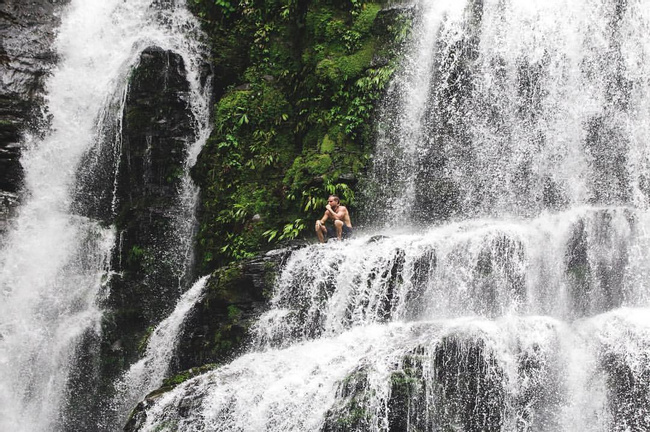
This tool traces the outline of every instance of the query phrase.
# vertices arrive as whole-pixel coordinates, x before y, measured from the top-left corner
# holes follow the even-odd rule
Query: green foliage
[[[214,3],[223,10],[224,15],[228,16],[237,10],[235,8],[231,2],[227,0],[214,0]]]
[[[286,240],[292,240],[298,237],[300,234],[306,227],[304,220],[299,218],[290,223],[284,225],[284,226],[281,230],[275,229],[271,229],[264,232],[262,236],[266,237],[268,242],[271,242],[275,240],[279,241]]]
[[[395,58],[397,35],[385,36],[375,28],[381,5],[359,0],[334,0],[326,2],[285,0],[258,2],[247,0],[237,3],[230,0],[194,0],[194,9],[204,19],[213,43],[217,71],[228,77],[231,72],[225,65],[235,65],[236,74],[224,89],[215,107],[215,129],[198,160],[193,174],[202,192],[198,244],[204,270],[209,270],[232,260],[246,258],[278,241],[295,239],[306,233],[312,219],[321,218],[328,194],[337,193],[346,206],[354,210],[355,184],[339,180],[360,175],[365,168],[373,132],[371,124],[376,106],[395,68],[391,63],[373,64],[375,57]],[[402,26],[396,26],[391,32],[401,31]]]

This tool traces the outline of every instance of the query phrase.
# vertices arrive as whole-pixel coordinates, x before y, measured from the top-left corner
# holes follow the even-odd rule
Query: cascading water
[[[413,44],[392,86],[382,113],[373,176],[377,209],[389,227],[435,225],[417,233],[389,233],[300,249],[287,262],[278,281],[270,309],[257,321],[253,350],[229,364],[184,383],[155,400],[138,421],[136,430],[319,431],[630,431],[650,430],[650,290],[648,186],[648,44],[645,30],[650,26],[650,5],[647,1],[553,0],[431,1],[418,5]]]
[[[0,429],[10,431],[48,431],[61,429],[61,410],[66,398],[67,383],[77,346],[87,332],[100,332],[101,311],[97,302],[107,295],[106,281],[111,278],[110,255],[118,240],[113,228],[85,216],[80,216],[74,194],[82,157],[95,145],[106,141],[106,124],[121,117],[113,110],[122,109],[128,74],[145,48],[152,46],[178,53],[183,59],[190,89],[188,104],[194,116],[195,138],[188,144],[179,209],[175,210],[176,227],[169,235],[176,236],[182,269],[187,265],[196,191],[189,179],[189,170],[209,132],[208,88],[201,83],[200,70],[204,52],[194,33],[199,32],[196,20],[185,8],[184,2],[157,2],[150,0],[123,1],[119,0],[83,1],[72,0],[64,12],[56,43],[60,61],[47,84],[47,110],[52,121],[42,140],[35,136],[27,139],[22,161],[25,171],[25,200],[4,241],[0,261]],[[119,139],[108,141],[117,155],[121,151]],[[115,196],[108,199],[115,208]]]
[[[650,334],[644,318],[649,301],[645,278],[650,268],[642,251],[647,250],[650,239],[638,230],[649,223],[623,208],[583,208],[529,220],[477,220],[433,229],[423,234],[357,239],[347,243],[306,248],[294,253],[282,272],[270,311],[262,316],[255,327],[257,350],[214,372],[195,379],[162,397],[147,413],[148,420],[140,430],[152,430],[165,424],[176,424],[182,430],[403,430],[623,430],[627,427],[647,427],[648,358],[645,352]]]

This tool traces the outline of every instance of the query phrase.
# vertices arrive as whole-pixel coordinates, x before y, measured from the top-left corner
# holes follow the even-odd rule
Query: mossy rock
[[[372,431],[372,413],[370,409],[369,403],[372,399],[372,392],[368,378],[367,366],[361,366],[354,370],[344,379],[339,383],[336,395],[337,399],[333,407],[326,413],[324,425],[320,431],[324,432],[367,431]]]
[[[323,153],[330,153],[334,152],[336,146],[336,142],[330,138],[330,136],[326,134],[323,138],[320,146],[322,154]]]
[[[214,272],[206,285],[206,294],[186,320],[185,329],[179,340],[178,354],[172,370],[187,370],[209,362],[219,364],[229,360],[240,354],[250,337],[249,330],[251,326],[265,309],[276,278],[279,265],[290,251],[284,250],[270,256],[259,257],[227,266]]]

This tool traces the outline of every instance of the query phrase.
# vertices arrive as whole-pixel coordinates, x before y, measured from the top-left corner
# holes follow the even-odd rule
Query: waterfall
[[[307,247],[294,252],[281,271],[270,306],[253,328],[254,343],[248,353],[219,368],[189,380],[156,398],[137,420],[134,430],[307,431],[617,431],[650,429],[650,326],[648,181],[648,43],[645,30],[650,26],[650,5],[647,1],[543,0],[435,0],[417,3],[412,42],[404,55],[403,68],[394,78],[379,118],[379,131],[371,176],[380,220],[377,233],[342,242]]]
[[[417,234],[372,237],[301,249],[293,254],[283,269],[270,310],[261,316],[254,329],[256,348],[228,365],[191,380],[157,399],[138,429],[146,432],[173,423],[183,430],[311,430],[334,431],[357,430],[440,430],[446,427],[458,430],[621,430],[647,427],[649,359],[646,352],[650,337],[646,315],[650,300],[647,289],[648,215],[631,209],[580,207],[564,213],[546,214],[532,220],[480,219],[449,224]]]
[[[453,2],[453,6],[437,1],[424,3],[413,33],[417,36],[407,56],[407,67],[397,76],[385,105],[375,159],[374,182],[382,185],[379,196],[396,197],[389,206],[392,222],[403,219],[427,223],[438,218],[516,215],[530,217],[545,209],[557,210],[583,204],[626,204],[647,208],[647,122],[646,43],[642,30],[649,22],[645,2],[608,2],[552,0],[547,2],[487,1]]]
[[[16,431],[42,431],[57,430],[66,394],[66,386],[77,346],[87,332],[99,333],[102,314],[98,301],[107,296],[111,278],[110,257],[119,237],[114,228],[76,211],[74,193],[82,158],[92,147],[105,141],[106,124],[114,120],[121,126],[116,110],[123,107],[128,75],[144,49],[153,46],[176,52],[183,57],[190,87],[189,105],[194,117],[195,137],[187,149],[180,208],[176,210],[176,229],[169,235],[176,236],[183,261],[188,261],[196,190],[189,179],[189,170],[209,133],[209,89],[201,82],[200,69],[204,51],[196,36],[199,31],[195,18],[186,10],[183,2],[158,2],[150,0],[72,0],[64,12],[55,45],[60,61],[47,82],[47,101],[45,109],[50,121],[48,130],[25,138],[25,150],[21,161],[25,171],[24,201],[4,240],[0,256],[0,429]],[[121,151],[119,137],[110,141],[116,155]]]

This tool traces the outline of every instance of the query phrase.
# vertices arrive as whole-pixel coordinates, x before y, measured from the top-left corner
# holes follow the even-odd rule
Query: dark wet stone
[[[573,315],[578,317],[587,316],[608,311],[620,307],[626,295],[625,276],[628,263],[629,245],[623,240],[617,238],[612,222],[615,215],[609,210],[603,209],[590,216],[590,220],[584,219],[578,220],[574,226],[572,235],[567,245],[565,258],[566,268],[565,272],[569,285],[569,290]],[[634,229],[634,222],[631,218],[627,217],[630,227]]]
[[[343,381],[339,383],[336,395],[336,401],[333,407],[326,413],[324,423],[321,432],[344,432],[349,431],[370,432],[374,430],[372,427],[372,417],[374,413],[371,413],[369,404],[372,398],[372,393],[368,381],[368,373],[363,366],[361,366],[350,373]]]
[[[277,253],[256,258],[218,270],[211,277],[206,288],[206,294],[189,315],[185,322],[184,329],[180,338],[176,356],[171,366],[172,372],[180,371],[210,363],[222,363],[239,355],[250,340],[249,328],[267,308],[267,303],[272,293],[274,282],[279,268],[291,252],[287,250],[282,250]]]
[[[484,339],[462,335],[451,335],[444,338],[434,351],[435,387],[436,398],[446,401],[436,407],[436,422],[442,431],[458,429],[469,432],[500,431],[503,425],[506,393],[504,386],[504,374],[493,355],[487,347]]]
[[[424,378],[423,363],[430,360],[422,347],[417,347],[404,357],[398,370],[392,373],[390,382],[391,388],[388,404],[388,416],[389,432],[397,432],[415,430],[424,432],[432,430],[432,410],[427,401],[427,388],[432,385]]]
[[[44,84],[57,60],[52,44],[59,21],[59,13],[68,0],[5,0],[0,3],[0,193],[13,194],[9,200],[2,199],[0,203],[0,233],[3,233],[4,221],[18,203],[17,194],[22,188],[23,171],[19,160],[21,152],[21,140],[24,132],[28,130],[36,132],[43,129],[47,120],[41,108],[44,102]]]
[[[367,244],[370,244],[384,240],[390,237],[383,235],[374,235],[368,239]]]
[[[608,409],[611,415],[610,430],[615,432],[632,431],[645,431],[650,430],[650,379],[650,347],[647,343],[645,349],[634,353],[621,353],[605,347],[601,357],[601,364],[607,378],[608,395]]]

